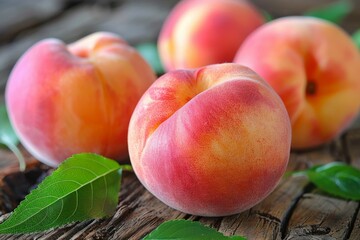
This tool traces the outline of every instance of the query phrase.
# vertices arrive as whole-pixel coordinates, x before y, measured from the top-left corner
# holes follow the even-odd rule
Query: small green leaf
[[[138,45],[137,44],[136,48],[142,56],[150,65],[155,72],[156,74],[160,75],[164,73],[164,70],[159,57],[157,45],[154,43],[143,43]]]
[[[359,29],[353,33],[352,38],[359,50],[360,48],[360,29]]]
[[[352,166],[343,163],[337,162],[327,164],[313,167],[307,170],[299,172],[296,172],[292,175],[306,175],[312,183],[316,185],[319,189],[332,195],[346,199],[355,200],[360,200],[360,170]]]
[[[19,140],[10,123],[5,105],[0,105],[0,145],[8,147],[16,156],[18,159],[19,163],[19,167],[21,171],[25,170],[26,165],[23,157],[20,151],[17,146],[19,142]]]
[[[74,155],[66,160],[34,190],[25,198],[14,211],[7,220],[0,224],[0,234],[15,233],[27,233],[43,231],[52,228],[77,221],[82,221],[97,218],[102,218],[113,214],[118,202],[118,195],[120,187],[121,167],[117,162],[111,160],[95,154],[86,153]]]
[[[334,23],[339,24],[352,10],[353,9],[353,5],[348,1],[345,0],[341,0],[327,5],[323,7],[311,10],[308,11],[303,14],[306,16],[311,16],[316,17],[330,21]]]
[[[273,20],[274,19],[272,15],[268,12],[264,10],[262,10],[262,15],[266,22],[269,22]]]
[[[229,237],[225,236],[221,233],[196,221],[184,220],[172,220],[163,223],[157,228],[144,238],[143,240],[154,240],[165,239],[170,240],[174,239],[179,240],[236,240],[246,240],[246,238],[239,236],[233,236]]]

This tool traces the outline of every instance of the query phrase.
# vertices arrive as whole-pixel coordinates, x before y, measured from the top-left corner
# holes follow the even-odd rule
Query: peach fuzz
[[[51,166],[55,166],[73,154],[83,152],[94,152],[111,158],[120,160],[128,156],[127,145],[127,130],[131,115],[140,97],[156,78],[150,67],[135,50],[119,37],[111,33],[99,32],[88,36],[74,43],[67,45],[57,39],[47,39],[39,42],[29,49],[18,61],[12,71],[6,87],[6,102],[11,122],[22,143],[31,154],[39,160]]]
[[[173,9],[165,21],[159,36],[158,42],[159,54],[163,64],[166,70],[172,70],[180,68],[195,68],[217,63],[232,62],[236,52],[245,38],[255,29],[264,23],[263,17],[250,2],[243,0],[183,0]]]
[[[255,31],[242,45],[234,61],[247,66],[254,70],[268,82],[280,96],[284,102],[290,116],[293,134],[292,145],[293,149],[302,149],[315,147],[328,142],[340,135],[345,129],[349,127],[358,114],[360,103],[360,79],[359,75],[360,63],[360,57],[359,52],[352,40],[345,32],[335,25],[320,19],[308,17],[286,17],[269,23]]]
[[[130,122],[128,140],[130,159],[135,173],[144,186],[159,199],[168,205],[183,212],[203,216],[223,216],[238,213],[253,206],[263,199],[274,189],[285,170],[289,159],[291,136],[291,128],[290,121],[282,101],[269,85],[250,69],[237,64],[229,63],[208,66],[194,70],[178,70],[167,73],[157,80],[143,95],[134,112]]]

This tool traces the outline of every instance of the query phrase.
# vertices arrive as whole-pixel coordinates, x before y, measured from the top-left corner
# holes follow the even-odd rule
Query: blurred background
[[[174,0],[57,0],[0,0],[0,103],[4,101],[3,96],[7,79],[15,62],[28,48],[41,39],[52,37],[60,39],[67,43],[74,41],[84,36],[97,31],[110,31],[118,34],[134,46],[144,43],[155,43],[163,22],[171,9],[178,1]],[[285,0],[251,0],[253,4],[272,18],[276,18],[289,15],[302,15],[315,12],[321,14],[321,9],[332,7],[335,13],[344,12],[338,24],[345,29],[348,33],[353,34],[360,26],[360,1],[356,0],[349,1],[329,0],[303,0],[299,1]]]

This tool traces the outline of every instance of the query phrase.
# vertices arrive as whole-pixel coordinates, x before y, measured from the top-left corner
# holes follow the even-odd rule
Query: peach
[[[14,67],[8,80],[5,97],[10,120],[22,143],[31,154],[41,161],[51,166],[55,166],[68,157],[76,153],[85,152],[93,152],[112,158],[120,160],[128,156],[127,145],[127,130],[131,115],[137,103],[141,96],[156,78],[151,68],[139,54],[123,40],[114,34],[103,32],[99,32],[88,36],[74,43],[67,45],[57,39],[47,39],[39,42],[29,49],[18,61]]]
[[[234,61],[247,66],[254,70],[268,82],[282,98],[288,111],[292,124],[293,137],[291,146],[295,149],[302,149],[315,147],[326,143],[337,137],[349,127],[359,111],[360,101],[360,80],[359,76],[360,62],[360,56],[357,48],[348,35],[338,27],[329,22],[311,17],[286,17],[269,23],[260,28],[250,35],[239,50]]]
[[[217,63],[232,62],[236,52],[245,38],[255,29],[264,23],[264,19],[257,9],[249,2],[242,0],[183,0],[175,7],[167,18],[160,33],[158,41],[159,54],[165,69],[169,71],[179,68],[196,68]]]
[[[169,72],[161,77],[145,92],[134,111],[129,126],[128,142],[130,158],[135,173],[144,186],[159,199],[168,205],[183,212],[203,216],[222,216],[234,214],[252,207],[268,195],[275,187],[286,168],[289,157],[291,138],[291,124],[284,105],[279,97],[268,84],[250,69],[234,63],[228,63],[207,66],[199,69],[177,70]]]

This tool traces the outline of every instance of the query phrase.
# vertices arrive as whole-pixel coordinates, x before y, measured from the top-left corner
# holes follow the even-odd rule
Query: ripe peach
[[[8,81],[6,89],[6,101],[10,119],[22,143],[32,155],[48,165],[55,166],[71,155],[80,152],[91,152],[98,153],[111,158],[120,159],[127,156],[127,130],[131,115],[140,97],[156,78],[151,69],[138,53],[123,40],[111,33],[95,33],[67,46],[61,41],[54,39],[47,39],[39,42],[29,49],[19,60],[13,69]]]
[[[167,205],[187,213],[205,216],[216,216],[231,215],[250,208],[267,196],[275,187],[286,168],[290,152],[291,128],[289,117],[281,100],[271,87],[250,69],[234,63],[229,63],[208,66],[194,70],[178,70],[167,73],[160,78],[145,92],[134,111],[130,121],[128,139],[130,159],[136,174],[146,188]]]
[[[264,20],[262,16],[251,3],[244,0],[183,0],[174,8],[166,20],[160,33],[158,43],[160,57],[166,70],[173,70],[179,68],[195,68],[217,63],[232,62],[236,52],[245,38],[256,28],[263,24]]]
[[[354,120],[359,110],[360,102],[360,80],[359,76],[360,62],[360,56],[358,50],[348,35],[338,27],[326,21],[309,17],[286,17],[269,23],[255,31],[242,45],[234,61],[247,66],[254,70],[268,82],[280,96],[284,102],[290,116],[293,134],[292,147],[298,149],[314,147],[328,142],[343,132]]]

